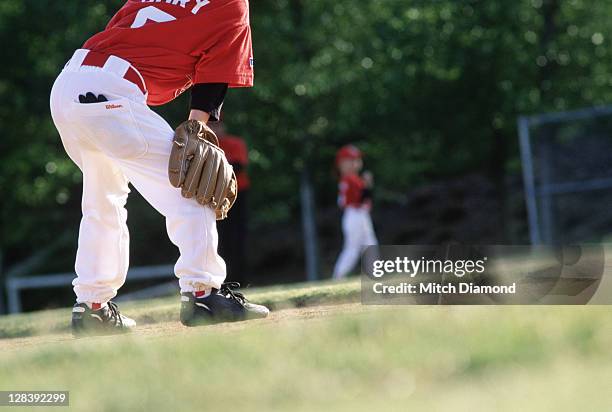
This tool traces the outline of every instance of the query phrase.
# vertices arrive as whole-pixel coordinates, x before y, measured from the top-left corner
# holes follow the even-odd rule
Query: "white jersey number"
[[[142,27],[150,20],[157,23],[161,23],[176,20],[176,18],[170,14],[163,11],[153,6],[149,6],[139,10],[133,23],[130,28],[138,28]]]

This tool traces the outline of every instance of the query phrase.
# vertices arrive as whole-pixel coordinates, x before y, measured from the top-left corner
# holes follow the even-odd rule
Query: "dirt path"
[[[245,322],[228,323],[192,328],[185,327],[176,321],[163,322],[138,326],[135,331],[134,335],[150,338],[162,338],[168,336],[177,336],[198,333],[204,328],[212,333],[227,333],[258,324],[267,325],[292,321],[306,321],[324,317],[345,314],[366,312],[377,309],[356,303],[347,304],[288,309],[272,312],[268,318],[264,319]],[[45,345],[73,341],[74,339],[69,333],[62,334],[51,334],[21,338],[16,338],[0,340],[0,351],[20,350]],[[116,339],[116,336],[83,338],[83,340],[96,339]]]

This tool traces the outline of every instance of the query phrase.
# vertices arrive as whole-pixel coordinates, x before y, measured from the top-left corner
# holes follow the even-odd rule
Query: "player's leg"
[[[378,240],[375,233],[371,217],[370,212],[364,209],[363,212],[362,226],[363,228],[363,245],[366,246],[378,245]]]
[[[180,287],[182,292],[204,291],[212,288],[219,289],[225,278],[226,270],[224,261],[217,253],[218,239],[215,214],[211,208],[201,206],[195,200],[183,198],[180,191],[170,185],[168,178],[168,163],[174,132],[165,120],[143,104],[133,103],[131,109],[136,123],[135,127],[144,137],[147,143],[147,150],[145,154],[136,158],[118,159],[121,168],[134,186],[155,209],[165,216],[167,230],[170,240],[179,248],[180,256],[175,266],[175,273],[179,280]]]
[[[114,161],[99,148],[98,129],[92,129],[93,125],[103,128],[104,122],[102,118],[93,118],[81,116],[81,108],[75,106],[72,94],[64,84],[68,83],[72,86],[79,82],[70,76],[60,76],[53,89],[51,109],[53,118],[67,153],[83,173],[82,219],[79,231],[79,242],[75,266],[77,277],[73,283],[78,303],[95,303],[104,304],[113,298],[125,281],[129,258],[129,235],[126,222],[127,216],[125,205],[129,191],[127,179]]]
[[[180,257],[175,266],[175,270],[181,289],[181,322],[188,326],[221,321],[234,321],[266,317],[270,311],[263,306],[251,303],[240,293],[235,290],[238,285],[224,282],[226,271],[225,263],[217,252],[218,240],[215,211],[211,208],[200,205],[193,199],[183,198],[180,191],[170,185],[168,177],[168,163],[174,132],[164,120],[144,105],[134,105],[132,109],[138,128],[146,138],[148,145],[147,153],[136,159],[124,159],[119,162],[122,169],[136,189],[160,212],[166,217],[168,233],[173,243],[179,247]]]
[[[378,247],[378,240],[376,236],[372,222],[371,216],[369,210],[363,208],[362,229],[362,242],[361,255],[370,246],[374,246],[368,253],[369,259],[375,260],[379,260],[380,252]]]
[[[114,162],[82,139],[79,129],[73,124],[69,125],[58,123],[58,129],[67,152],[83,172],[82,220],[81,220],[75,266],[77,276],[73,282],[77,303],[73,309],[72,322],[73,332],[77,335],[91,333],[108,333],[123,332],[135,326],[135,322],[121,314],[114,303],[110,302],[124,282],[127,274],[129,258],[129,235],[126,223],[127,215],[125,205],[129,191],[126,178]]]
[[[112,299],[125,281],[129,263],[129,234],[127,226],[127,212],[125,206],[129,192],[127,180],[117,165],[100,152],[85,149],[79,151],[78,156],[83,176],[82,218],[79,230],[79,237],[75,268],[77,276],[73,283],[78,303],[105,303]],[[76,151],[71,149],[72,154]]]
[[[70,91],[59,96],[52,94],[60,104],[52,105],[53,117],[67,152],[80,168],[83,174],[82,218],[79,233],[79,242],[75,267],[78,278],[73,282],[78,303],[91,303],[104,304],[116,296],[117,291],[124,283],[128,268],[129,256],[129,235],[126,222],[127,218],[126,202],[129,191],[128,181],[113,156],[119,150],[124,152],[140,150],[137,146],[139,142],[132,144],[130,135],[122,134],[122,146],[117,150],[111,137],[126,119],[125,113],[107,110],[104,104],[80,104],[75,102],[75,90],[65,89]],[[85,94],[87,85],[82,76],[74,76],[69,74],[62,80],[74,86],[84,82],[82,92]]]
[[[73,283],[78,302],[92,303],[92,302],[104,304],[116,296],[118,289],[124,284],[129,264],[129,234],[127,224],[127,211],[125,207],[129,191],[127,179],[114,162],[101,152],[85,150],[81,152],[83,177],[82,218],[79,231],[79,240],[75,268],[78,276]]]
[[[127,225],[127,211],[125,207],[129,190],[127,180],[116,164],[102,153],[82,143],[74,136],[79,131],[60,126],[58,128],[64,145],[71,158],[77,163],[83,174],[82,217],[79,232],[79,236],[75,267],[77,278],[72,282],[78,303],[93,303],[104,304],[116,296],[117,290],[124,284],[129,262],[129,235]]]
[[[127,215],[125,205],[129,191],[127,179],[113,159],[104,153],[98,145],[105,140],[103,136],[97,136],[91,129],[91,124],[105,124],[103,120],[83,115],[82,110],[90,114],[91,108],[82,109],[77,103],[79,86],[85,87],[92,82],[70,73],[63,73],[55,83],[51,96],[51,112],[66,151],[83,173],[82,219],[80,226],[78,247],[75,266],[77,277],[73,283],[77,301],[73,311],[73,332],[78,333],[123,331],[135,325],[133,321],[120,314],[116,306],[110,301],[124,283],[128,268],[129,254],[129,235],[126,223]]]
[[[73,309],[72,328],[74,335],[123,332],[127,331],[137,325],[134,321],[120,313],[115,303],[110,300],[116,296],[118,290],[125,282],[129,264],[129,234],[127,224],[127,212],[125,206],[129,192],[128,181],[115,162],[100,151],[82,150],[81,154],[83,177],[82,219],[80,224],[78,245],[75,268],[78,277],[73,281],[74,290],[77,297],[77,303]]]
[[[357,263],[361,254],[362,242],[362,231],[360,223],[359,215],[355,209],[349,207],[345,209],[342,219],[342,226],[344,239],[343,248],[339,256],[334,269],[333,278],[338,279],[345,278],[350,273]]]

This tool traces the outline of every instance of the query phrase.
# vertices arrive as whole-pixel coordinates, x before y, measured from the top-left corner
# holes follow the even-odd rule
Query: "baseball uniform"
[[[342,177],[339,184],[338,205],[343,210],[342,223],[342,228],[344,240],[343,248],[339,256],[334,269],[333,278],[338,279],[345,278],[355,266],[359,260],[362,250],[366,246],[378,244],[370,216],[371,200],[363,196],[366,186],[364,181],[358,174],[350,174]]]
[[[174,132],[168,123],[147,106],[168,103],[196,83],[226,83],[231,87],[248,87],[253,85],[253,63],[248,0],[129,0],[110,21],[105,30],[89,39],[71,58],[55,82],[51,94],[51,113],[67,153],[83,172],[82,218],[75,266],[77,277],[73,283],[78,302],[106,302],[114,297],[124,282],[128,270],[129,248],[126,205],[130,182],[155,209],[165,216],[169,238],[179,249],[180,255],[174,269],[182,292],[195,292],[212,288],[219,289],[225,278],[225,264],[217,252],[218,241],[214,210],[182,197],[179,190],[169,185],[167,168]],[[79,97],[87,92],[102,98],[96,103],[81,104]]]

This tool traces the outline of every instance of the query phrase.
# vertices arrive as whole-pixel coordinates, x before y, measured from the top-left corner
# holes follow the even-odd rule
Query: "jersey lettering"
[[[210,0],[141,0],[142,3],[160,3],[164,2],[167,4],[178,5],[183,8],[186,8],[187,4],[192,2],[196,3],[190,12],[193,14],[197,14],[201,8],[209,4],[210,4]]]
[[[185,8],[187,3],[188,3],[192,0],[164,0],[165,3],[175,5],[179,5],[183,8]],[[142,3],[160,3],[163,1],[161,0],[141,0]]]
[[[196,4],[197,3],[192,10],[192,12],[193,14],[197,14],[200,9],[210,3],[210,1],[208,0],[196,0]]]
[[[176,20],[176,18],[170,14],[163,11],[153,6],[149,6],[139,10],[133,23],[130,28],[138,28],[142,27],[150,20],[157,23],[161,23]]]

